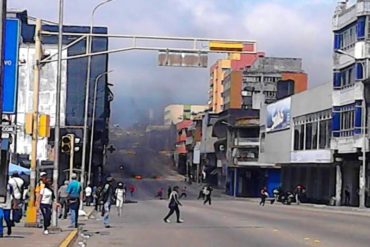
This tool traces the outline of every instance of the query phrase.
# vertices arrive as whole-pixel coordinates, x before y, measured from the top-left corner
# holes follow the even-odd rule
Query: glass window
[[[302,127],[298,125],[294,127],[294,150],[300,150],[300,128]]]
[[[329,135],[329,133],[327,131],[327,127],[329,120],[323,120],[325,121],[320,121],[319,126],[320,124],[319,141],[319,149],[325,149],[327,145],[327,135]]]
[[[312,149],[317,149],[318,129],[318,122],[313,122],[312,125]]]
[[[307,123],[306,126],[306,140],[305,145],[306,143],[305,149],[307,150],[311,150],[312,148],[312,123]]]
[[[305,130],[305,126],[303,125],[300,126],[300,130],[299,145],[299,150],[304,150],[304,140]]]

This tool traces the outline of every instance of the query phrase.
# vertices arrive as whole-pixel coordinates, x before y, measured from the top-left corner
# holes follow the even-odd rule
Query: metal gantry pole
[[[53,179],[54,181],[53,186],[54,194],[57,195],[58,193],[59,168],[59,163],[60,141],[60,116],[61,88],[61,84],[62,62],[62,53],[63,31],[63,14],[64,0],[59,0],[59,24],[58,47],[58,56],[57,69],[56,92],[56,102],[55,125],[54,148],[54,156]],[[52,217],[52,224],[55,228],[58,225],[57,208],[53,206]],[[58,202],[58,198],[56,195],[56,202]]]
[[[85,106],[84,117],[83,140],[82,160],[81,169],[81,184],[82,188],[85,188],[85,176],[86,164],[87,142],[88,138],[87,137],[88,121],[89,101],[90,87],[91,59],[92,59],[91,55],[92,49],[92,38],[94,18],[95,13],[98,8],[104,4],[109,2],[113,0],[105,0],[96,6],[93,10],[92,15],[91,13],[90,23],[89,36],[87,37],[86,54],[88,55],[87,66],[86,84],[85,93]],[[83,208],[83,203],[80,203],[80,206],[82,210]]]
[[[88,175],[87,184],[90,184],[91,182],[91,169],[92,165],[93,149],[94,136],[95,122],[96,108],[96,104],[97,98],[96,100],[97,90],[97,86],[100,78],[105,75],[112,72],[112,70],[105,72],[98,75],[95,80],[94,83],[93,105],[92,126],[91,128],[90,141],[89,160],[88,169]]]

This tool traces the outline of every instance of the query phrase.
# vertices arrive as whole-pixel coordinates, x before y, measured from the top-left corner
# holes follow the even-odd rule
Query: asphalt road
[[[261,207],[255,202],[250,202],[243,200],[235,200],[222,195],[216,191],[212,206],[203,205],[201,201],[196,200],[196,196],[199,189],[198,185],[187,186],[189,197],[182,201],[181,213],[184,223],[178,224],[173,216],[169,224],[162,221],[168,210],[166,200],[159,200],[153,198],[158,188],[177,184],[183,187],[185,183],[174,180],[152,180],[128,181],[136,185],[137,191],[133,198],[139,202],[124,205],[124,216],[118,217],[113,206],[111,213],[111,229],[105,229],[99,215],[89,220],[83,228],[86,234],[91,236],[87,241],[88,247],[113,246],[144,247],[152,246],[159,247],[175,246],[180,247],[197,246],[208,247],[267,247],[314,246],[337,247],[353,247],[370,246],[370,217],[365,213],[350,212],[311,208],[302,206],[289,206],[277,204]]]

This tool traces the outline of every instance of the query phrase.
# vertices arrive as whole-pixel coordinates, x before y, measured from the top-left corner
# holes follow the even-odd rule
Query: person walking
[[[177,223],[183,223],[183,221],[184,220],[180,219],[180,213],[179,206],[182,206],[181,202],[178,199],[178,192],[179,188],[178,186],[174,186],[169,198],[169,204],[168,206],[170,210],[169,212],[164,219],[163,219],[165,223],[170,223],[169,217],[176,211]]]
[[[122,182],[119,182],[115,191],[116,204],[118,216],[121,216],[122,214],[123,205],[125,198],[126,191],[125,190],[124,186]]]
[[[172,191],[172,189],[170,185],[167,190],[167,199],[169,199]]]
[[[110,217],[109,217],[111,205],[113,200],[114,195],[114,191],[112,183],[113,183],[113,179],[112,177],[108,177],[106,180],[106,182],[103,188],[102,194],[103,204],[103,211],[102,216],[103,214],[103,220],[105,228],[110,228]]]
[[[259,204],[260,206],[264,206],[266,201],[266,199],[268,196],[267,188],[265,187],[263,187],[260,191],[260,197],[261,199]]]
[[[201,199],[204,200],[205,198],[205,197],[204,193],[203,193],[206,187],[207,186],[203,186],[201,190],[199,192],[197,200]]]
[[[187,188],[188,187],[184,186],[181,192],[179,199],[180,199],[184,197],[186,198],[187,196]]]
[[[16,171],[10,178],[8,182],[11,187],[12,195],[12,211],[13,221],[17,223],[19,223],[23,215],[22,211],[24,202],[23,197],[23,187],[24,183],[23,179],[19,177],[19,175]]]
[[[203,204],[205,205],[208,201],[209,205],[211,205],[211,196],[213,189],[209,184],[208,186],[206,186],[203,192],[204,196],[205,194],[205,199]]]
[[[344,193],[345,194],[344,203],[345,206],[349,206],[350,204],[350,190],[348,185],[346,185]]]
[[[46,182],[44,187],[40,192],[41,201],[40,202],[40,209],[43,216],[43,230],[44,235],[48,235],[49,234],[48,229],[51,223],[52,209],[52,205],[55,198],[55,196],[50,182]]]
[[[90,206],[92,201],[92,189],[91,185],[88,185],[85,189],[85,196],[86,206]]]
[[[68,198],[69,207],[70,211],[70,221],[71,225],[68,227],[73,228],[78,228],[78,213],[80,204],[81,192],[81,185],[79,181],[77,181],[77,176],[76,174],[72,174],[71,179],[72,179],[67,188]]]
[[[12,195],[11,187],[8,182],[7,186],[6,201],[6,202],[2,204],[0,204],[0,238],[2,238],[4,237],[3,221],[5,220],[7,228],[7,234],[9,237],[12,233],[12,227],[13,223],[11,219]]]
[[[59,218],[62,218],[62,216],[65,220],[67,217],[67,216],[69,209],[68,200],[68,196],[67,189],[69,182],[67,179],[65,182],[64,180],[64,185],[61,186],[58,191],[58,200],[61,206],[60,215],[59,213]]]
[[[163,198],[164,189],[162,188],[160,188],[157,192],[156,196],[155,197],[155,198],[159,198],[161,201]]]
[[[132,184],[130,184],[129,187],[130,195],[132,199],[133,197],[134,193],[136,190],[135,186]]]
[[[95,211],[99,212],[102,211],[102,206],[101,197],[103,188],[104,187],[100,184],[96,189],[93,196],[94,196],[95,202]]]

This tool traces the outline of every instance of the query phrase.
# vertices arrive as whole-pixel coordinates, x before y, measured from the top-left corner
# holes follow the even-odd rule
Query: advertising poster
[[[266,111],[267,116],[266,117],[266,128],[267,132],[277,131],[279,130],[286,129],[290,127],[291,107],[291,97],[284,99],[268,105]]]

